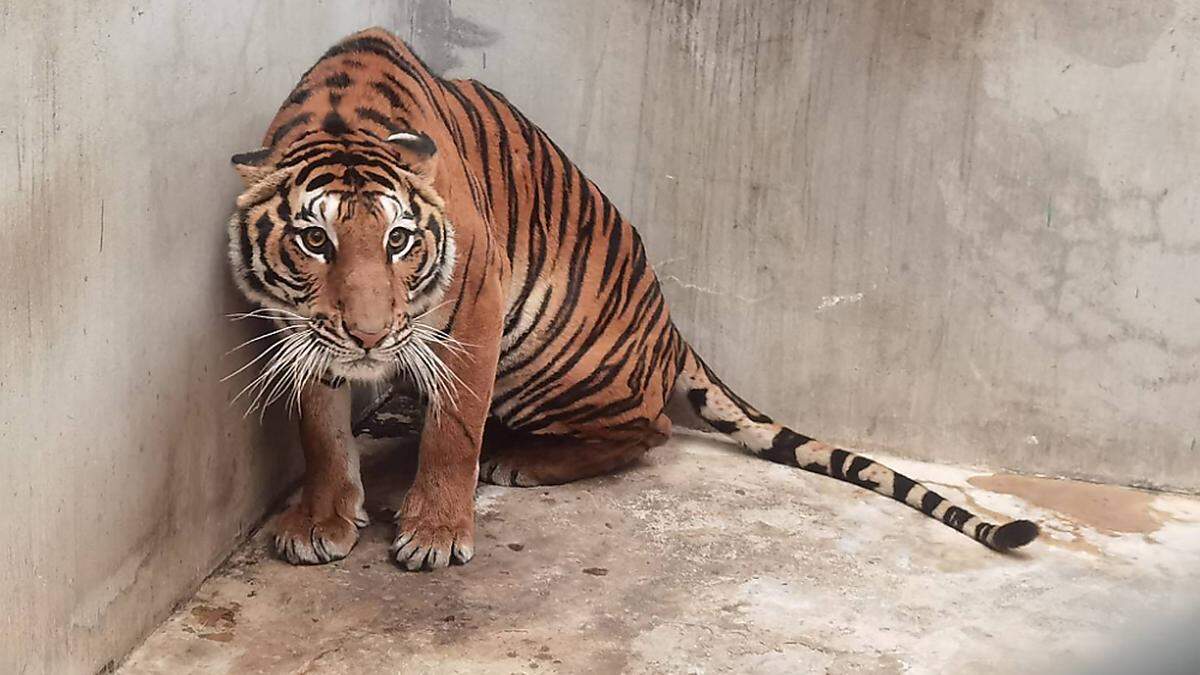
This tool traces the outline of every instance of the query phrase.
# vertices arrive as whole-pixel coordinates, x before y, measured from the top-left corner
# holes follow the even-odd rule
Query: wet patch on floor
[[[201,604],[192,607],[190,611],[191,619],[183,630],[193,633],[201,638],[217,642],[230,642],[235,638],[232,629],[237,625],[237,611],[240,606],[235,602],[226,607],[217,607]]]
[[[1079,524],[1109,533],[1152,533],[1162,526],[1169,516],[1154,509],[1153,504],[1158,495],[1152,492],[1128,488],[1031,476],[997,474],[971,477],[968,481],[971,485],[993,492],[1013,495],[1033,505],[1061,513]]]

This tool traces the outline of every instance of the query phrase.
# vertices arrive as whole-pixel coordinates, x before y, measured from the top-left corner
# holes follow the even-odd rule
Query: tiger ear
[[[236,154],[231,157],[231,162],[247,188],[251,187],[259,182],[273,171],[273,167],[266,162],[271,153],[271,148],[265,147],[253,151]]]
[[[433,140],[424,133],[412,131],[402,131],[390,135],[387,140],[397,148],[406,168],[421,177],[432,180],[436,169],[436,159],[437,147]]]

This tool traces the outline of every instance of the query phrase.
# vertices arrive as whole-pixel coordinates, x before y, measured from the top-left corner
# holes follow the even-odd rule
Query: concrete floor
[[[389,453],[368,471],[368,506],[375,521],[346,561],[320,567],[293,567],[269,557],[261,532],[244,546],[127,660],[120,673],[617,673],[765,672],[770,673],[991,673],[1069,672],[1080,659],[1093,659],[1149,616],[1169,617],[1196,604],[1200,590],[1200,499],[1066,481],[1008,476],[899,460],[890,463],[985,514],[1032,517],[1043,525],[1045,536],[1019,555],[1000,556],[888,499],[828,479],[747,457],[716,439],[684,432],[625,474],[556,488],[514,489],[479,487],[477,556],[470,565],[430,574],[405,573],[389,563],[387,548],[392,532],[384,505],[396,503],[407,473],[405,453]]]

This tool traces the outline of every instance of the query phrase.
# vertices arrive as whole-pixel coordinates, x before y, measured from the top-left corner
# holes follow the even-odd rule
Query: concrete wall
[[[1054,2],[718,0],[315,2],[181,2],[129,5],[95,2],[0,0],[0,89],[10,94],[0,117],[0,298],[7,313],[0,341],[0,656],[0,672],[92,672],[123,653],[215,564],[276,496],[296,464],[285,421],[244,422],[219,378],[240,362],[221,355],[249,333],[219,316],[240,307],[223,272],[224,222],[237,187],[226,157],[253,144],[291,83],[330,42],[358,27],[381,23],[408,37],[433,66],[495,84],[551,132],[641,228],[682,327],[718,370],[748,398],[812,434],[919,456],[1186,489],[1200,489],[1196,436],[1200,345],[1200,230],[1196,224],[1199,89],[1193,85],[1200,3],[1147,0]]]
[[[224,267],[224,228],[239,183],[227,164],[230,153],[256,145],[274,109],[306,66],[333,40],[365,24],[397,20],[381,2],[347,11],[331,4],[222,2],[115,3],[17,0],[0,4],[0,38],[5,54],[0,70],[0,91],[8,92],[0,116],[0,293],[5,316],[0,333],[0,558],[0,673],[92,673],[123,654],[215,566],[280,493],[297,464],[289,425],[269,418],[265,431],[226,403],[236,388],[218,381],[243,360],[222,355],[254,329],[221,316],[240,307]]]

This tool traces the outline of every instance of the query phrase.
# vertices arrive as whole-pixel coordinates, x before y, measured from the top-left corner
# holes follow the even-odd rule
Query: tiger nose
[[[389,333],[390,329],[386,327],[382,329],[378,330],[347,324],[346,329],[348,333],[359,345],[365,349],[371,349],[386,337]]]

